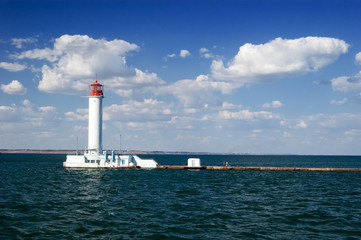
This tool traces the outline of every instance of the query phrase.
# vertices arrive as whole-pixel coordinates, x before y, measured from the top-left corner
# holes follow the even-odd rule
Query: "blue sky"
[[[103,133],[104,149],[119,149],[119,134],[123,149],[174,151],[196,151],[225,153],[334,154],[361,154],[361,31],[357,24],[361,21],[361,3],[357,1],[226,1],[141,1],[8,1],[0,0],[0,148],[74,149],[78,138],[78,148],[85,148],[87,143],[87,112],[88,102],[86,98],[88,86],[97,78],[105,87]]]

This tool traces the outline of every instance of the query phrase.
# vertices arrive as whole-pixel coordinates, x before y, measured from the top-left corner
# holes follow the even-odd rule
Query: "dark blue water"
[[[0,239],[361,239],[361,172],[295,172],[273,171],[226,171],[154,170],[74,170],[61,168],[66,155],[10,154],[0,154]],[[202,165],[222,165],[224,160],[235,166],[349,167],[361,167],[361,157],[313,156],[201,156]],[[185,164],[188,157],[183,155],[173,156],[152,156],[161,164]]]

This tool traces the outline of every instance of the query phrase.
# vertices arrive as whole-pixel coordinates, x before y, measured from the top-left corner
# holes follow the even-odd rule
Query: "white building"
[[[135,155],[124,155],[116,154],[112,150],[110,155],[105,151],[102,150],[102,101],[104,97],[103,92],[103,86],[96,81],[89,86],[89,110],[88,133],[88,148],[83,155],[67,155],[66,160],[63,164],[64,167],[69,168],[154,168],[158,165],[156,161],[152,159],[142,159]]]
[[[188,165],[186,166],[191,167],[201,167],[201,162],[199,158],[188,158]]]

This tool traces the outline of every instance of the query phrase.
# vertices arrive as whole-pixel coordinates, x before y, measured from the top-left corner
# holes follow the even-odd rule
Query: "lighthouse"
[[[102,100],[104,96],[103,93],[103,85],[99,84],[96,79],[94,83],[89,86],[89,113],[88,118],[89,116],[88,123],[88,152],[91,154],[102,154]]]
[[[158,164],[154,159],[144,159],[132,154],[127,155],[117,154],[113,151],[103,151],[102,140],[102,101],[104,97],[103,90],[103,85],[96,80],[89,87],[89,92],[88,96],[89,100],[88,129],[88,145],[83,154],[76,153],[67,155],[66,160],[62,165],[66,168],[115,168],[119,169],[123,168],[156,168]]]

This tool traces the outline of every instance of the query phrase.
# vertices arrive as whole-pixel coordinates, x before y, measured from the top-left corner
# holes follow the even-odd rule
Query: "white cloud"
[[[243,106],[239,105],[241,106],[237,106],[231,103],[225,102],[223,102],[222,105],[222,109],[225,110],[240,108]]]
[[[197,112],[197,108],[184,108],[183,112],[186,114],[193,114]]]
[[[264,108],[279,108],[283,106],[284,106],[284,104],[277,100],[274,100],[276,101],[272,101],[271,103],[266,103],[261,106]]]
[[[175,58],[177,55],[174,53],[166,55],[163,59],[165,60],[163,61],[167,61],[169,57],[170,58]]]
[[[154,73],[147,73],[135,68],[128,67],[126,63],[126,54],[131,51],[135,51],[140,48],[135,44],[132,44],[122,40],[116,40],[108,41],[104,39],[94,39],[84,35],[63,35],[55,40],[53,48],[37,49],[27,51],[14,56],[19,59],[28,58],[33,59],[46,60],[50,62],[50,65],[44,64],[42,68],[42,78],[38,85],[39,90],[52,93],[75,94],[84,93],[97,74],[100,82],[108,87],[112,91],[117,92],[121,95],[130,95],[131,89],[136,88],[148,87],[151,85],[156,86],[164,82]]]
[[[202,58],[209,59],[222,59],[222,57],[217,55],[216,55],[209,50],[209,49],[203,47],[203,49],[202,47],[199,51],[199,53]],[[213,47],[214,49],[217,47]]]
[[[37,107],[33,104],[26,98],[21,105],[24,105],[19,107],[15,105],[9,106],[0,106],[0,117],[1,115],[0,121],[8,121],[13,123],[17,123],[30,124],[27,126],[32,126],[37,127],[45,124],[45,122],[51,122],[57,119],[56,107],[52,106],[45,106]]]
[[[52,112],[56,111],[56,108],[52,106],[43,106],[45,107],[41,107],[37,108],[39,109],[39,112],[46,113]]]
[[[294,128],[298,129],[307,128],[307,126],[306,122],[301,120],[302,121],[300,121],[296,124]]]
[[[191,55],[191,53],[187,50],[181,50],[179,55],[181,58],[185,58]]]
[[[173,94],[187,107],[195,106],[196,107],[205,106],[203,105],[209,103],[214,104],[218,101],[216,97],[213,92],[216,91],[220,91],[223,93],[228,93],[233,89],[230,83],[214,81],[206,75],[199,75],[196,80],[188,79],[178,81],[173,84],[162,87],[160,87],[157,91],[158,94]]]
[[[361,135],[361,130],[359,129],[351,129],[344,132],[345,135],[354,136]]]
[[[239,51],[235,57],[225,65],[222,60],[217,60],[213,61],[211,68],[214,79],[234,81],[240,86],[254,82],[270,81],[274,78],[284,77],[288,75],[303,74],[311,71],[315,71],[334,62],[340,55],[347,52],[349,45],[342,40],[333,38],[315,37],[306,37],[292,40],[277,38],[265,44],[255,45],[248,43],[240,47]]]
[[[341,129],[360,128],[360,126],[361,128],[359,119],[361,118],[361,114],[343,113],[339,113],[337,114],[330,115],[324,114],[320,114],[312,115],[307,117],[307,122],[308,122],[310,126],[312,122],[312,124],[322,128],[332,129],[336,129],[343,130]]]
[[[303,120],[294,120],[288,119],[284,119],[280,121],[280,125],[291,129],[303,129],[308,127],[307,123]]]
[[[2,123],[3,124],[5,122],[9,122],[18,121],[16,120],[20,117],[17,113],[17,111],[16,107],[12,106],[0,106],[0,120]]]
[[[348,102],[348,99],[346,98],[341,99],[343,100],[331,100],[330,103],[334,105],[343,105]]]
[[[202,47],[199,51],[201,55],[202,54],[209,52],[209,50],[208,49],[203,47],[203,49]]]
[[[361,52],[360,52],[356,54],[355,59],[358,64],[361,64]]]
[[[125,121],[142,122],[169,119],[173,111],[172,109],[172,105],[164,102],[153,99],[145,99],[142,101],[130,101],[122,105],[114,104],[104,108],[104,120]]]
[[[206,48],[201,48],[199,51],[199,52],[201,56],[202,57],[207,59],[212,58],[213,58],[213,56],[211,52]]]
[[[260,119],[278,119],[281,117],[277,114],[265,111],[253,112],[248,109],[244,109],[246,110],[243,110],[235,112],[227,111],[229,110],[220,111],[217,116],[217,119],[228,120],[248,120],[250,121]]]
[[[125,97],[130,97],[138,94],[139,97],[142,91],[152,91],[154,87],[162,86],[165,82],[156,75],[158,74],[144,72],[136,68],[135,67],[134,72],[131,76],[115,76],[110,79],[106,79],[102,81],[106,86],[111,88],[111,90],[120,96]]]
[[[14,54],[10,56],[13,57],[17,59],[24,59],[26,58],[31,59],[44,60],[44,59],[50,62],[54,62],[58,60],[59,56],[63,53],[58,49],[55,49],[46,48],[42,49],[37,49],[29,50],[18,54]]]
[[[27,90],[18,80],[13,80],[12,82],[6,85],[5,84],[1,84],[1,90],[5,93],[13,95],[22,95],[26,94]]]
[[[6,148],[39,148],[43,149],[50,148],[59,148],[59,140],[60,136],[67,130],[60,126],[64,123],[58,115],[57,110],[54,106],[43,106],[37,107],[28,100],[24,100],[21,106],[16,106],[14,103],[10,106],[0,106],[0,134],[3,138],[0,138],[0,145]],[[65,141],[69,141],[69,133],[64,134],[68,137]]]
[[[88,110],[87,108],[85,109],[76,109],[75,112],[66,112],[65,115],[67,121],[84,121],[88,120]]]
[[[46,122],[58,120],[56,109],[56,107],[52,106],[45,106],[37,107],[27,99],[26,98],[23,102],[24,107],[18,108],[18,112],[22,113],[26,119],[26,121],[30,121],[34,126],[40,126],[44,124]]]
[[[15,46],[16,48],[21,49],[23,46],[23,44],[28,43],[33,43],[37,42],[37,39],[32,37],[28,37],[30,38],[15,38],[11,39],[11,44]]]
[[[353,76],[344,76],[336,78],[331,80],[332,89],[335,91],[346,92],[356,91],[360,91],[361,89],[361,72],[359,72],[359,73]]]
[[[23,70],[27,68],[25,67],[27,66],[16,63],[0,62],[0,68],[6,69],[7,70],[13,72],[23,71]]]
[[[35,108],[34,107],[34,106],[28,99],[24,99],[26,100],[23,100],[22,104],[29,109]]]

